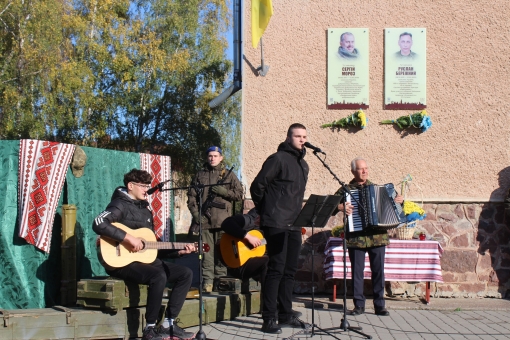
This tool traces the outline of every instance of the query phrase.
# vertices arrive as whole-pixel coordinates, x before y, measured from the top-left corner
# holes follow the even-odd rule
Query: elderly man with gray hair
[[[366,228],[361,231],[352,232],[348,234],[346,239],[351,266],[353,285],[353,295],[354,309],[351,311],[351,315],[358,315],[363,314],[365,310],[364,281],[364,274],[365,254],[368,253],[372,275],[373,299],[375,314],[381,316],[389,316],[389,311],[385,308],[384,293],[384,272],[385,246],[389,244],[389,237],[386,230],[381,230],[373,228]],[[348,184],[349,189],[360,189],[373,183],[368,179],[369,169],[366,159],[358,157],[351,161],[351,171],[354,177]],[[344,204],[346,214],[351,215],[353,211],[353,206],[348,202],[343,202],[338,205],[338,210],[344,211]],[[394,200],[397,203],[403,204],[403,196],[397,195]],[[344,196],[344,189],[341,188],[334,194]]]

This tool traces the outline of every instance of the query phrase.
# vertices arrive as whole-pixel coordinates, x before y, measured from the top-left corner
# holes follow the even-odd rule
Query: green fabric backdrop
[[[41,308],[53,303],[59,289],[58,276],[60,265],[60,247],[58,226],[61,226],[61,218],[55,218],[55,226],[49,255],[28,244],[24,240],[18,237],[19,228],[17,224],[18,212],[18,165],[19,141],[1,141],[0,146],[0,191],[3,197],[0,201],[0,261],[1,265],[0,280],[0,308],[10,309],[25,308]]]
[[[68,204],[74,204],[77,208],[77,222],[75,231],[77,243],[77,271],[78,279],[107,275],[102,266],[97,259],[96,248],[96,235],[92,229],[93,219],[106,208],[116,187],[123,185],[123,175],[134,168],[140,168],[140,157],[139,153],[133,153],[100,149],[86,147],[82,147],[87,156],[87,163],[82,177],[76,178],[69,167],[66,178],[67,188],[66,192]]]
[[[96,236],[92,229],[92,221],[107,205],[115,188],[122,184],[123,175],[133,168],[140,168],[140,154],[82,147],[87,155],[87,163],[83,177],[75,178],[69,167],[65,184],[56,213],[50,253],[46,254],[18,237],[18,163],[19,141],[0,141],[0,192],[4,192],[0,203],[0,309],[21,309],[50,307],[59,303],[61,259],[61,218],[62,204],[74,204],[77,208],[77,223],[75,232],[77,241],[77,280],[106,274],[98,261],[95,248]]]

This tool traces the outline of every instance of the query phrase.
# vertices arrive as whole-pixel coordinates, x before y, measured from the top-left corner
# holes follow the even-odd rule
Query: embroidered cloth
[[[54,218],[68,167],[70,163],[75,147],[74,145],[54,142],[24,139],[20,140],[19,163],[19,201],[19,211],[20,221],[19,236],[23,238],[29,243],[44,251],[49,253]]]
[[[443,250],[440,244],[436,241],[422,241],[390,239],[390,243],[386,248],[385,254],[384,273],[385,281],[416,281],[443,282],[440,260]],[[324,269],[327,280],[343,278],[343,247],[341,238],[330,237],[326,245],[325,252]],[[371,279],[370,262],[366,254],[365,262],[364,279]],[[347,279],[351,279],[351,266],[348,254],[346,257]]]
[[[151,207],[153,213],[155,234],[157,239],[161,241],[169,241],[171,225],[171,217],[170,213],[171,205],[171,190],[163,191],[158,190],[153,194],[148,196],[148,201]],[[150,173],[153,177],[151,187],[153,187],[160,183],[171,179],[171,160],[169,156],[165,156],[150,154],[140,153],[140,159],[141,169]],[[164,184],[164,188],[168,188],[171,186],[171,182],[169,182]]]

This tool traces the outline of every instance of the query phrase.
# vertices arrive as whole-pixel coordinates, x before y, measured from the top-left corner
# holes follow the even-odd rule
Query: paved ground
[[[501,299],[450,299],[442,298],[432,299],[428,305],[417,299],[406,299],[397,298],[385,300],[391,316],[381,317],[375,315],[373,309],[368,309],[372,302],[367,299],[367,310],[365,314],[358,316],[347,316],[347,321],[351,327],[362,327],[362,332],[375,339],[510,339],[510,301]],[[315,298],[315,309],[313,313],[314,331],[312,337],[311,328],[301,334],[292,335],[302,330],[297,328],[284,328],[282,334],[276,335],[265,334],[260,331],[262,320],[259,314],[252,315],[231,320],[202,326],[202,330],[207,339],[219,339],[223,340],[238,339],[303,339],[307,338],[316,339],[361,339],[365,337],[353,331],[344,331],[339,327],[343,316],[343,300],[338,300],[334,303],[330,302],[328,297],[320,296]],[[312,324],[311,296],[299,296],[294,299],[294,309],[304,313],[300,320]],[[200,326],[188,328],[189,331],[198,331]],[[352,302],[347,300],[347,308],[352,309]]]

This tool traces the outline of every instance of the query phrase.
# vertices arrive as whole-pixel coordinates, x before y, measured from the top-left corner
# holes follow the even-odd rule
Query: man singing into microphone
[[[263,305],[262,312],[263,323],[262,331],[266,333],[280,334],[282,326],[303,327],[302,323],[297,319],[301,314],[292,311],[292,295],[294,283],[294,278],[297,268],[297,261],[301,246],[301,228],[292,226],[301,209],[309,170],[308,165],[304,159],[305,153],[304,143],[307,139],[307,132],[305,126],[296,123],[289,127],[286,140],[278,146],[278,151],[267,158],[258,174],[252,183],[250,189],[252,199],[261,217],[261,228],[267,241],[267,252],[269,259],[268,268],[262,292]]]
[[[108,266],[99,254],[100,260],[109,275],[135,283],[148,285],[145,320],[146,318],[146,326],[143,332],[142,340],[182,339],[188,339],[193,337],[194,333],[184,331],[174,321],[181,309],[192,282],[193,273],[190,268],[168,262],[163,261],[158,258],[152,263],[148,264],[137,262],[133,262],[123,267],[115,268]],[[95,218],[92,227],[97,234],[115,240],[120,243],[131,252],[138,252],[144,248],[143,241],[116,227],[112,222],[119,222],[131,229],[148,228],[153,230],[153,218],[146,196],[153,177],[147,172],[143,170],[133,169],[124,175],[124,187],[119,187],[114,191],[111,201],[105,210]],[[165,318],[161,326],[156,328],[156,324],[163,297],[163,291],[168,281],[174,283],[173,288],[167,306]],[[178,256],[191,253],[194,249],[193,244],[188,244],[184,250],[174,251],[172,255]]]

